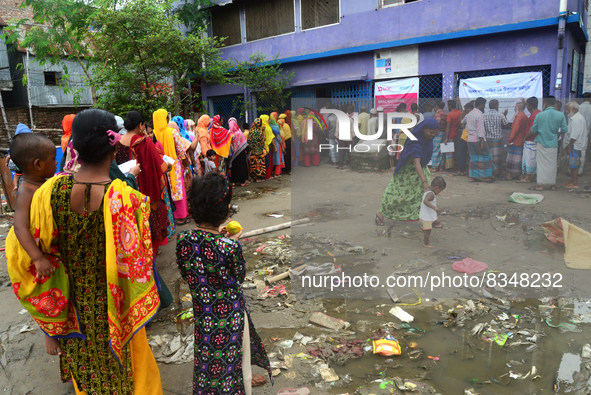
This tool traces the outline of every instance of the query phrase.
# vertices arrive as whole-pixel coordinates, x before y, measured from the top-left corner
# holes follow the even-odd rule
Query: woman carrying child
[[[423,193],[430,184],[430,172],[427,166],[433,153],[433,138],[438,134],[439,122],[433,118],[428,118],[414,128],[412,133],[418,140],[407,140],[391,180],[383,195],[381,209],[377,211],[375,219],[376,225],[383,226],[384,217],[397,221],[419,221],[419,214]]]
[[[180,232],[176,251],[179,270],[191,289],[195,322],[195,354],[193,388],[193,394],[217,393],[230,394],[252,394],[251,382],[252,378],[251,363],[266,369],[272,382],[270,365],[263,344],[254,327],[249,315],[242,289],[246,271],[241,244],[237,241],[242,232],[231,235],[222,225],[235,211],[232,207],[232,186],[224,176],[217,172],[211,172],[200,178],[194,180],[190,190],[191,215],[197,224],[196,229]]]
[[[48,277],[36,279],[26,248],[13,238],[7,239],[7,260],[14,291],[23,305],[54,343],[55,351],[59,355],[62,382],[74,379],[76,394],[121,395],[141,394],[150,395],[162,395],[162,389],[158,367],[148,344],[144,327],[157,312],[160,302],[155,281],[149,225],[149,199],[119,180],[111,180],[109,170],[115,156],[115,145],[120,138],[115,117],[104,110],[90,109],[77,114],[72,125],[72,144],[80,159],[80,167],[75,174],[52,178],[39,187],[32,200],[30,210],[30,226],[42,252],[53,265],[53,273]]]

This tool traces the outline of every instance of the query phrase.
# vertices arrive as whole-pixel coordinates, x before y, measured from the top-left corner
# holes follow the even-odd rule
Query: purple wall
[[[454,73],[465,71],[494,69],[552,64],[553,68],[556,62],[557,37],[557,28],[545,28],[532,31],[525,31],[518,34],[500,34],[428,44],[420,44],[419,49],[419,75],[443,74],[443,95],[448,98],[453,97]],[[555,76],[553,75],[552,86],[554,86]]]
[[[484,0],[462,1],[436,0],[424,0],[399,6],[376,10],[378,0],[366,1],[342,0],[341,11],[343,17],[340,24],[261,40],[223,49],[225,59],[246,60],[253,53],[259,52],[271,57],[279,54],[279,58],[284,58],[345,48],[398,40],[466,30],[490,26],[501,25],[554,17],[558,16],[558,2],[554,0],[498,0],[494,1]]]

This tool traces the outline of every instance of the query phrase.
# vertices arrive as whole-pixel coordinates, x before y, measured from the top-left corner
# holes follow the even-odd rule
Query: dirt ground
[[[423,248],[420,224],[386,222],[384,228],[374,225],[374,217],[392,173],[357,173],[324,164],[318,167],[295,169],[293,176],[236,189],[237,219],[247,231],[307,217],[311,222],[303,226],[257,236],[244,241],[249,288],[245,290],[250,313],[274,365],[282,369],[273,386],[269,383],[254,389],[254,394],[276,394],[282,388],[308,387],[312,394],[394,393],[396,387],[423,393],[460,394],[589,393],[589,361],[579,358],[584,344],[591,342],[588,335],[591,312],[588,308],[589,272],[566,268],[563,257],[564,248],[545,240],[541,223],[561,217],[587,231],[591,230],[591,192],[564,190],[542,192],[544,199],[539,205],[527,206],[507,202],[512,192],[525,192],[528,185],[505,182],[469,184],[466,177],[445,176],[448,188],[437,198],[445,228],[432,231],[433,250]],[[349,275],[375,274],[382,281],[391,275],[457,274],[451,267],[454,260],[447,257],[469,257],[488,264],[488,274],[539,273],[561,274],[560,288],[448,287],[432,291],[427,288],[404,287],[392,290],[407,304],[416,303],[420,294],[421,304],[401,307],[415,318],[407,327],[387,312],[396,305],[382,286],[341,289],[331,293],[307,290],[295,284],[300,278],[284,281],[288,294],[260,299],[264,276],[256,272],[277,263],[275,274],[304,263],[313,266],[328,262]],[[0,269],[0,299],[4,308],[0,320],[0,390],[7,394],[75,394],[72,385],[59,382],[58,359],[45,354],[42,334],[13,295],[3,254]],[[178,303],[160,313],[148,332],[149,339],[166,335],[190,341],[191,323],[177,324],[172,319],[190,304],[190,300],[181,301],[189,289],[180,281],[174,255],[174,243],[168,243],[156,264]],[[177,364],[159,363],[164,394],[192,394],[192,362]],[[383,338],[388,334],[397,338],[403,350],[401,356],[389,357],[372,354],[369,339]],[[339,330],[325,329],[309,323],[310,314],[319,311],[346,321],[352,326]],[[494,335],[509,334],[506,346],[494,342]],[[340,379],[332,381],[321,374],[332,368]],[[263,256],[257,249],[264,245],[279,248]],[[561,322],[571,324],[556,329],[545,322],[548,317],[553,325]],[[356,341],[363,351],[361,357],[353,357],[354,351]],[[580,179],[582,186],[591,183],[591,173]],[[484,327],[472,337],[471,333],[479,322]],[[290,259],[283,261],[279,255],[291,251]],[[568,180],[562,171],[558,184]],[[268,214],[283,214],[283,218],[271,218]],[[0,234],[8,233],[7,221]],[[407,385],[393,377],[410,380]],[[266,374],[256,367],[255,374]]]

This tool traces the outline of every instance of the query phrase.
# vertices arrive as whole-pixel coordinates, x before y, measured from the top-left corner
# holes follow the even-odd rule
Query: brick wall
[[[56,145],[60,145],[62,133],[62,121],[65,115],[72,114],[76,114],[85,108],[47,108],[33,107],[33,118],[35,125],[34,131],[43,134],[52,140]],[[29,108],[7,108],[5,110],[11,135],[13,136],[17,126],[20,122],[30,127]],[[3,121],[0,121],[0,148],[7,148],[10,144]]]
[[[33,19],[33,14],[30,8],[21,9],[20,6],[23,0],[0,0],[0,16],[4,22],[8,24],[11,19],[17,19],[19,20],[24,18]]]

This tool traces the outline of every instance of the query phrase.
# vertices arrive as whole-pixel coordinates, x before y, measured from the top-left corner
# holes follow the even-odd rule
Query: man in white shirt
[[[591,129],[591,92],[587,92],[582,95],[582,102],[579,107],[579,112],[585,119],[587,127]],[[581,166],[579,169],[579,176],[583,173],[584,166],[586,158],[586,154],[583,150],[581,161]],[[589,135],[589,129],[588,131],[588,137]]]
[[[579,188],[578,183],[578,171],[581,165],[581,160],[582,154],[587,148],[589,130],[584,117],[580,112],[578,103],[573,101],[567,104],[567,113],[570,120],[567,133],[564,138],[565,150],[568,157],[568,165],[571,172],[571,180],[563,185],[564,188]]]
[[[377,133],[378,129],[378,114],[376,109],[371,109],[370,112],[370,119],[368,120],[367,135],[373,135]]]

